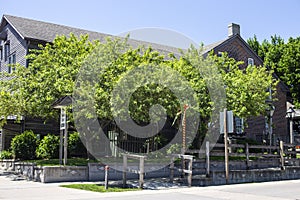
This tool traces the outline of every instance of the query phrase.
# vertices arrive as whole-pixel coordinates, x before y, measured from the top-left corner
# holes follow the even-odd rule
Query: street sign
[[[229,133],[233,133],[234,131],[233,115],[233,111],[227,111],[227,121],[226,119],[227,123],[227,132]],[[224,112],[220,112],[220,134],[223,134],[224,132]]]
[[[65,130],[66,128],[66,112],[64,108],[61,108],[60,124],[60,130]]]

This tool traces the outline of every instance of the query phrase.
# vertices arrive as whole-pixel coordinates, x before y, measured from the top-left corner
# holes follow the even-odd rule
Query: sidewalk
[[[146,180],[144,185],[147,189],[140,191],[125,192],[113,193],[100,193],[81,190],[60,187],[60,185],[70,184],[77,183],[103,183],[101,182],[73,182],[51,183],[43,183],[24,180],[24,179],[15,175],[5,175],[1,174],[0,177],[0,199],[13,200],[13,199],[24,200],[30,199],[57,200],[61,200],[94,199],[105,199],[109,197],[123,197],[129,195],[134,196],[144,194],[152,194],[153,190],[157,191],[161,191],[163,193],[167,192],[168,190],[172,190],[186,187],[179,184],[174,184],[168,183],[168,180],[163,181],[151,180]],[[138,180],[132,181],[129,180],[128,184],[138,187]],[[116,182],[111,181],[110,184],[116,184]]]
[[[103,199],[116,200],[149,200],[158,199],[195,200],[201,199],[202,200],[241,200],[239,199],[248,200],[289,200],[300,199],[299,186],[300,180],[285,181],[261,183],[242,184],[204,187],[193,187],[189,188],[185,187],[173,187],[174,189],[167,189],[167,187],[162,190],[148,190],[124,192],[106,193],[101,193],[58,187],[62,184],[71,184],[69,183],[50,183],[46,184],[23,180],[17,180],[13,181],[9,178],[2,175],[0,178],[0,199],[7,200],[85,200],[99,200]]]

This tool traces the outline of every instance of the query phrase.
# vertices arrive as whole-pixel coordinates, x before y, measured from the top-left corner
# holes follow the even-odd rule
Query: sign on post
[[[227,133],[233,133],[234,131],[233,115],[233,111],[227,111],[226,119],[227,123],[226,126],[227,124]],[[224,112],[220,112],[220,134],[223,134],[224,132]]]
[[[60,130],[65,130],[66,128],[66,112],[64,108],[61,108],[60,124]]]

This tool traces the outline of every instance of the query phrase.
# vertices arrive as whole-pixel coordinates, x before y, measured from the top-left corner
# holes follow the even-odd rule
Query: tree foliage
[[[258,53],[259,56],[264,60],[264,64],[269,67],[273,69],[276,74],[290,89],[295,105],[300,106],[300,37],[294,38],[290,37],[286,43],[280,36],[271,36],[271,41],[265,40],[261,43],[257,40],[256,36],[255,36],[247,41],[253,50]]]
[[[3,74],[0,82],[0,108],[0,116],[16,115],[20,117],[20,116],[24,115],[36,117],[41,117],[46,119],[57,115],[57,113],[52,107],[52,103],[59,98],[63,96],[72,94],[75,80],[79,69],[83,61],[95,46],[98,42],[90,43],[87,35],[83,35],[78,38],[71,33],[70,36],[57,36],[52,43],[48,43],[44,46],[40,45],[38,50],[32,50],[27,58],[30,62],[28,69],[20,65],[15,66],[16,70],[11,74],[5,73]]]
[[[129,106],[130,116],[139,124],[148,123],[150,119],[149,110],[153,105],[160,104],[165,108],[168,117],[173,118],[182,107],[171,89],[156,81],[165,73],[169,75],[164,76],[163,80],[166,85],[172,85],[178,88],[178,93],[186,92],[185,88],[177,84],[182,81],[194,90],[193,97],[197,100],[198,106],[193,109],[199,113],[205,124],[214,106],[210,97],[207,85],[213,85],[216,74],[204,77],[199,71],[199,66],[203,65],[202,49],[190,48],[187,52],[183,52],[179,58],[171,55],[168,56],[148,48],[140,47],[135,49],[129,48],[126,40],[108,39],[102,43],[97,42],[91,43],[86,35],[77,38],[72,34],[68,37],[59,35],[52,43],[33,51],[28,57],[30,63],[28,68],[18,66],[12,75],[5,74],[6,80],[0,80],[1,91],[0,96],[0,116],[17,115],[29,115],[46,118],[56,116],[56,112],[51,106],[54,101],[60,97],[72,94],[80,67],[85,64],[86,59],[94,53],[94,48],[101,48],[102,54],[95,57],[101,61],[100,74],[93,62],[88,63],[85,73],[85,78],[90,77],[97,73],[94,91],[83,79],[80,86],[85,86],[83,92],[93,92],[96,105],[91,105],[96,109],[97,117],[101,119],[113,120],[111,105],[112,101],[124,102],[122,98],[112,100],[112,93],[119,81],[126,81],[126,77],[130,74],[133,69],[137,69],[142,66],[151,66],[158,72],[148,84],[138,88],[132,94]],[[237,116],[245,118],[262,114],[265,110],[265,100],[267,96],[266,89],[273,84],[272,77],[265,67],[250,66],[244,71],[239,69],[240,62],[230,58],[224,53],[222,57],[218,57],[212,54],[208,55],[209,63],[205,71],[210,71],[209,64],[216,64],[223,81],[226,87],[227,107],[235,112]],[[149,75],[141,71],[136,74],[136,80],[146,79]],[[176,73],[182,76],[183,80],[178,80]],[[121,117],[122,110],[117,110]],[[170,69],[176,72],[169,74]],[[90,117],[87,111],[85,117]]]

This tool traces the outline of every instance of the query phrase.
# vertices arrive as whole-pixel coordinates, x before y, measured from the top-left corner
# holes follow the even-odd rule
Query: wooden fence
[[[299,165],[300,160],[297,156],[297,152],[299,156],[300,152],[297,151],[296,145],[286,144],[280,141],[278,145],[274,146],[262,145],[249,145],[248,143],[244,144],[229,144],[228,149],[230,160],[238,160],[245,161],[246,169],[250,169],[250,161],[254,159],[278,159],[280,163],[278,167],[285,169],[285,166],[290,165],[294,166]],[[191,154],[200,159],[205,159],[206,165],[205,163],[206,173],[208,176],[210,172],[210,166],[211,160],[217,157],[221,158],[225,156],[225,145],[218,143],[213,145],[208,142],[207,141],[205,150],[188,150],[185,154]],[[206,155],[203,157],[200,155]]]

